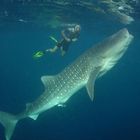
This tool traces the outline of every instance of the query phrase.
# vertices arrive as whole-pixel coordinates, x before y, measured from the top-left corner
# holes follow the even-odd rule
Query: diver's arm
[[[73,42],[77,41],[79,37],[79,32],[77,35],[77,32],[75,38],[72,38],[72,42]]]
[[[63,38],[69,42],[72,40],[68,38],[65,34],[65,30],[62,30],[61,33],[63,37]]]

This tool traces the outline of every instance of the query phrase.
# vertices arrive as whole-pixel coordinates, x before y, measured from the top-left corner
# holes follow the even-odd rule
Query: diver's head
[[[75,32],[80,32],[81,28],[81,26],[80,25],[76,25],[75,28]]]

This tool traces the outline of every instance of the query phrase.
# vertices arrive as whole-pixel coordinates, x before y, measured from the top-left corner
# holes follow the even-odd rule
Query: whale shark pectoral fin
[[[92,72],[91,73],[88,80],[86,87],[88,94],[91,100],[93,101],[94,97],[94,89],[95,81],[98,75],[100,67],[98,67]]]
[[[88,94],[91,100],[93,101],[94,97],[94,86],[96,77],[92,75],[92,77],[91,75],[88,81],[86,86]]]
[[[39,114],[33,114],[35,115],[30,115],[29,117],[34,120],[36,120],[38,118]]]
[[[55,81],[55,76],[43,76],[42,75],[41,80],[44,85],[46,89],[54,79]]]

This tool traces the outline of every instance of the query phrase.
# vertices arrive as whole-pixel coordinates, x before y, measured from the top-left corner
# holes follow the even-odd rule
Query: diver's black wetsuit
[[[66,52],[67,52],[71,43],[71,41],[68,41],[64,39],[61,41],[57,43],[59,44],[55,45],[59,48],[61,48]]]
[[[59,48],[62,48],[66,53],[68,50],[70,45],[73,41],[73,39],[77,39],[79,36],[79,32],[73,32],[69,30],[65,30],[65,35],[66,35],[69,40],[70,38],[70,41],[68,41],[64,38],[59,42],[55,45]]]

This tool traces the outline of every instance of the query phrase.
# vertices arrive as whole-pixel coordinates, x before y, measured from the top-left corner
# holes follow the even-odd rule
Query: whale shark
[[[1,111],[0,112],[0,123],[4,126],[5,130],[5,136],[6,140],[10,140],[14,131],[15,128],[18,121],[27,117],[29,117],[35,120],[36,120],[41,113],[55,106],[60,106],[66,103],[71,96],[75,94],[79,90],[84,87],[86,87],[88,95],[93,102],[94,96],[94,88],[96,79],[100,78],[101,77],[114,66],[127,50],[129,45],[132,41],[134,37],[130,34],[126,28],[123,28],[114,34],[106,38],[102,41],[87,50],[82,54],[73,62],[66,67],[59,73],[55,75],[46,75],[41,77],[41,80],[45,88],[44,92],[34,101],[31,103],[27,103],[26,105],[26,109],[24,110],[20,113],[16,115],[15,115]]]

